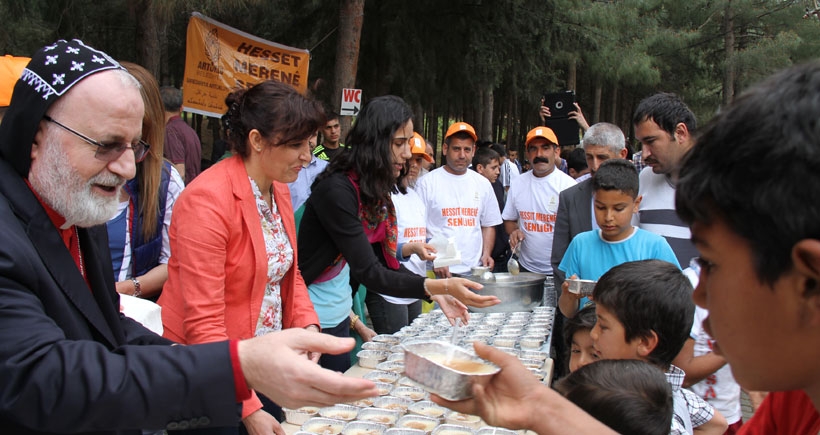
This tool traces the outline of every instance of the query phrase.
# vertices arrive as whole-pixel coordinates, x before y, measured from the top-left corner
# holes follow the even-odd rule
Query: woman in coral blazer
[[[162,306],[164,336],[183,344],[210,342],[228,339],[243,339],[286,328],[296,327],[318,329],[319,322],[297,264],[296,235],[290,195],[286,183],[296,179],[303,164],[311,161],[308,141],[324,122],[324,116],[318,104],[304,97],[289,86],[275,82],[263,82],[247,90],[239,90],[227,97],[231,144],[236,155],[223,161],[201,174],[184,190],[175,205],[170,231],[171,257],[168,264],[169,276],[158,303]],[[272,414],[278,417],[278,408],[271,402],[255,395],[242,406],[242,421],[250,433],[282,432],[281,428]],[[238,428],[226,428],[224,433],[237,433]],[[316,361],[319,355],[310,355]]]

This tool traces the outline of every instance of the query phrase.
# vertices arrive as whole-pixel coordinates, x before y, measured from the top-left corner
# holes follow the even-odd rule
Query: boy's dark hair
[[[578,311],[574,317],[563,319],[563,336],[565,344],[567,350],[571,350],[572,346],[573,337],[575,333],[584,329],[589,330],[593,329],[597,320],[595,312],[595,304],[591,302]],[[567,373],[569,370],[569,361],[572,353],[568,351],[566,357]]]
[[[692,326],[695,307],[692,298],[692,286],[688,278],[673,264],[660,260],[644,260],[624,263],[612,268],[600,278],[594,289],[593,298],[598,306],[603,307],[612,313],[623,326],[626,341],[649,336],[654,331],[657,336],[657,346],[647,357],[648,361],[666,370],[682,348],[689,335]]]
[[[567,157],[567,165],[568,169],[572,169],[576,171],[576,172],[580,172],[588,168],[585,153],[583,148],[576,148],[571,151]]]
[[[593,193],[599,190],[610,191],[619,191],[634,198],[637,197],[639,189],[639,179],[638,174],[633,163],[624,159],[610,159],[601,163],[598,169],[592,177],[592,183]]]
[[[595,303],[589,303],[577,312],[575,316],[571,318],[564,318],[563,335],[566,346],[567,349],[571,348],[573,336],[577,332],[584,329],[590,330],[594,328],[597,318],[595,312]]]
[[[325,107],[325,111],[326,123],[331,121],[334,120],[338,120],[340,117],[339,113],[331,109]]]
[[[486,166],[490,164],[492,160],[496,160],[500,162],[500,155],[489,146],[484,146],[476,149],[475,153],[472,160],[472,168],[477,171],[479,169],[476,167],[480,164],[486,167]]]
[[[787,69],[752,87],[736,99],[734,103],[715,117],[699,136],[695,145],[685,157],[677,187],[676,210],[684,222],[710,224],[720,220],[749,244],[757,277],[761,282],[772,284],[785,273],[793,268],[792,247],[802,239],[820,239],[820,171],[820,122],[816,119],[820,109],[820,64],[816,61]]]
[[[569,400],[606,425],[621,434],[637,434],[654,435],[669,434],[673,412],[673,401],[671,388],[663,372],[656,367],[640,360],[600,360],[582,367],[556,383],[555,389]]]
[[[492,149],[498,153],[500,157],[506,158],[507,156],[507,152],[504,145],[503,145],[499,143],[493,143],[490,145]]]
[[[485,147],[489,147],[492,145],[492,141],[486,140],[477,140],[475,143],[475,145],[476,149]]]
[[[662,129],[673,136],[677,123],[684,123],[690,132],[694,132],[697,126],[695,115],[681,99],[676,94],[670,93],[658,93],[642,100],[639,104],[634,114],[632,122],[636,125],[647,120],[652,120]]]

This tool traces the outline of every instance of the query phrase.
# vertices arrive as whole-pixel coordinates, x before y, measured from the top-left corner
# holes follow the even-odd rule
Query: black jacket
[[[387,295],[420,299],[424,298],[423,282],[425,278],[412,273],[403,266],[396,270],[389,269],[386,265],[380,244],[370,244],[358,214],[358,196],[353,184],[344,174],[336,173],[315,183],[306,204],[298,235],[299,267],[306,284],[310,284],[341,254],[349,264],[351,279],[366,286],[370,290]]]
[[[105,226],[78,230],[89,288],[48,215],[22,178],[4,160],[0,160],[0,318],[0,427],[3,433],[30,434],[75,432],[100,434],[139,433],[138,429],[176,428],[198,426],[237,425],[239,417],[228,347],[226,342],[197,346],[169,346],[170,342],[119,313],[119,295],[115,292]]]

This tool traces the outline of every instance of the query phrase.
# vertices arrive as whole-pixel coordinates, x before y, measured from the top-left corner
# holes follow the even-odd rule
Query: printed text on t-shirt
[[[521,227],[528,232],[540,232],[549,233],[553,232],[553,227],[556,220],[556,214],[551,214],[528,211],[520,211],[519,215],[521,222]]]
[[[471,227],[476,225],[476,219],[479,211],[477,207],[451,207],[447,208],[443,208],[441,212],[443,217],[448,217],[446,226],[451,227],[466,226]]]

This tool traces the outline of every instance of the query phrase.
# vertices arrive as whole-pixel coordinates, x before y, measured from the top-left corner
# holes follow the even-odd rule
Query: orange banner
[[[209,116],[220,117],[228,110],[223,101],[231,91],[243,87],[248,87],[265,80],[269,79],[287,83],[304,93],[307,87],[309,60],[309,51],[275,43],[254,36],[213,20],[198,13],[193,13],[188,25],[186,48],[186,60],[183,87],[183,107],[186,111]]]

